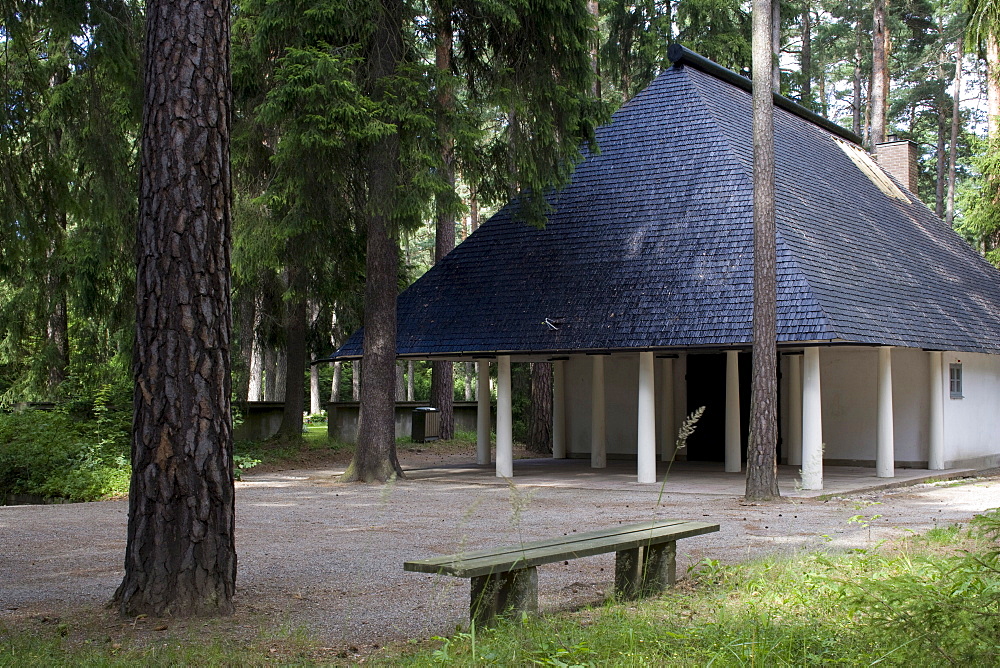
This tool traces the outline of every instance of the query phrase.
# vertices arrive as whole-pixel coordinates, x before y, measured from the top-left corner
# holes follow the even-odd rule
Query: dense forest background
[[[675,41],[743,75],[750,72],[750,25],[747,4],[728,0],[578,0],[574,3],[458,0],[400,2],[401,48],[390,88],[373,97],[364,85],[376,56],[370,47],[372,27],[362,4],[340,0],[235,3],[233,22],[233,357],[235,402],[288,399],[315,413],[329,399],[356,398],[358,371],[349,364],[308,366],[307,360],[327,355],[361,324],[366,266],[365,174],[371,173],[370,148],[386,138],[386,114],[392,115],[401,171],[394,175],[395,208],[387,214],[399,235],[397,288],[403,290],[509,197],[568,180],[578,147],[593,137],[593,129],[667,66],[667,46]],[[31,401],[126,397],[129,384],[134,321],[134,245],[137,210],[143,4],[134,0],[12,1],[0,12],[0,405]],[[991,149],[998,101],[995,67],[998,55],[989,4],[923,0],[779,2],[773,31],[781,93],[852,130],[870,147],[872,139],[889,133],[918,143],[921,153],[920,197],[989,260],[1000,263],[999,153]],[[445,391],[458,401],[474,399],[473,364],[455,365],[454,380],[432,381],[431,364],[397,365],[396,398],[422,400]],[[527,402],[534,374],[526,367],[514,373],[519,395]],[[594,83],[585,97],[574,94],[583,66]],[[525,212],[534,223],[544,221],[544,202],[534,202]],[[536,33],[562,35],[557,46],[535,38]],[[563,77],[553,84],[538,77],[546,69]],[[555,109],[559,123],[536,123]]]

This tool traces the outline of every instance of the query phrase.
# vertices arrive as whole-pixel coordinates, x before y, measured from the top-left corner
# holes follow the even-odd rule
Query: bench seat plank
[[[405,562],[404,569],[409,571],[446,574],[461,577],[476,577],[518,570],[563,560],[611,552],[617,552],[674,541],[688,537],[718,531],[720,525],[704,522],[673,520],[661,520],[621,526],[610,529],[569,535],[557,539],[528,542],[518,546],[511,546],[495,550],[485,550],[415,561]]]

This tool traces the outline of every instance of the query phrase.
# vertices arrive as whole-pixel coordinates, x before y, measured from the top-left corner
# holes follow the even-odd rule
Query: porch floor
[[[674,462],[669,471],[667,462],[658,462],[657,481],[654,485],[636,483],[636,462],[626,460],[609,460],[605,469],[591,469],[589,459],[538,459],[515,459],[513,482],[519,486],[633,490],[663,486],[664,493],[733,496],[742,496],[745,492],[745,469],[740,473],[726,473],[722,462]],[[800,486],[800,466],[780,465],[778,469],[779,489],[782,496],[790,498],[811,498],[862,493],[867,491],[934,481],[974,476],[983,473],[974,469],[951,469],[934,471],[925,469],[896,469],[894,478],[877,478],[874,468],[845,466],[824,466],[822,490],[803,490]],[[495,476],[495,465],[474,465],[405,469],[406,477],[416,480],[424,479],[465,484],[506,486],[508,482]]]

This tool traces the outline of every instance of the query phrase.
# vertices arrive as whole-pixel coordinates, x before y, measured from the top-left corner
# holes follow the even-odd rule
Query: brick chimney
[[[876,145],[876,159],[881,167],[900,182],[904,187],[914,194],[918,192],[918,146],[910,140],[902,140],[893,135],[888,135],[888,141]]]

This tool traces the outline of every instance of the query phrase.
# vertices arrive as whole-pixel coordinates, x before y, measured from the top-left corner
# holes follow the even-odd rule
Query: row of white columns
[[[801,355],[789,355],[787,463],[801,467],[802,488],[810,490],[823,489],[822,410],[819,347],[808,347]],[[651,483],[656,481],[656,443],[658,426],[662,445],[661,457],[666,460],[672,458],[677,428],[674,409],[673,359],[661,358],[661,376],[664,380],[658,411],[655,401],[655,361],[653,352],[639,352],[637,431],[637,477],[639,483]],[[894,477],[894,447],[892,393],[891,348],[882,346],[878,351],[878,386],[876,472],[878,477]],[[510,371],[510,356],[498,356],[496,473],[498,477],[512,477],[513,452]],[[727,351],[726,384],[725,470],[732,473],[741,471],[741,448],[738,351]],[[605,355],[592,355],[591,434],[591,467],[604,468],[607,464],[605,392]],[[929,469],[943,469],[943,375],[942,352],[931,352]],[[490,462],[490,413],[489,362],[481,359],[478,379],[477,462],[484,465]],[[566,457],[565,404],[565,361],[555,361],[553,379],[553,458]]]

